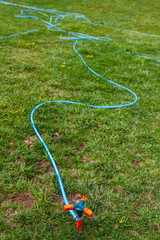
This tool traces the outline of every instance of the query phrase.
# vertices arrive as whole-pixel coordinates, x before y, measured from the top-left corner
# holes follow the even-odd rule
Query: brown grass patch
[[[83,196],[79,193],[78,193],[74,195],[73,196],[69,195],[67,197],[69,203],[74,203],[72,204],[79,202]],[[60,195],[57,199],[57,202],[64,203],[63,197],[61,196]]]
[[[81,143],[80,144],[79,152],[83,152],[82,151],[85,145],[83,142]]]
[[[37,170],[44,170],[44,169],[48,170],[49,166],[50,168],[51,163],[44,161],[40,161],[38,164]]]
[[[53,136],[51,137],[53,137],[52,142],[54,141],[59,137],[60,137],[61,134],[59,132],[55,132]]]
[[[70,159],[71,157],[71,155],[67,154],[64,155],[65,158]]]
[[[41,170],[46,172],[47,173],[51,174],[52,176],[54,173],[54,169],[51,162],[44,161],[40,161],[38,164],[37,170]],[[61,166],[57,164],[56,164],[58,169],[61,169]]]
[[[134,161],[134,165],[137,166],[141,166],[141,164],[136,158]]]
[[[33,205],[35,201],[34,196],[28,191],[29,192],[22,193],[18,193],[14,195],[11,199],[11,202],[16,204],[19,205],[23,205],[28,209],[32,208]]]
[[[30,150],[32,150],[34,145],[38,140],[36,135],[32,136],[28,136],[28,139],[24,140],[24,143],[27,143],[29,147]]]

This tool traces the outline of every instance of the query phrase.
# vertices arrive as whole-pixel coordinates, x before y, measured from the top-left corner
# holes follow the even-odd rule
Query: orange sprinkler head
[[[93,215],[93,213],[89,208],[85,208],[84,210],[84,214],[85,213],[90,217],[94,216]]]
[[[86,202],[87,198],[88,197],[84,196],[80,199],[83,200],[85,201],[83,202]]]
[[[69,205],[64,205],[64,209],[65,211],[69,210],[73,210],[74,208],[73,204]]]

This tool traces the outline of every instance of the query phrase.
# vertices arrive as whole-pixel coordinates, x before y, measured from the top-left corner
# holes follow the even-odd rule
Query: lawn
[[[17,18],[25,8],[7,5],[0,3],[0,46],[1,57],[0,78],[1,82],[0,95],[0,167],[1,171],[0,182],[0,209],[1,213],[0,226],[0,239],[5,240],[27,239],[38,240],[56,239],[60,240],[81,239],[99,240],[104,239],[124,240],[129,239],[160,240],[160,207],[159,118],[159,92],[160,62],[155,60],[160,58],[160,37],[136,33],[122,30],[131,30],[160,36],[160,4],[158,0],[133,0],[81,1],[13,0],[14,3],[48,9],[54,9],[59,11],[84,14],[91,23],[85,21],[73,15],[59,20],[60,28],[68,32],[53,31],[46,28],[46,23],[32,18]],[[82,39],[77,42],[76,48],[90,68],[102,76],[128,88],[137,94],[139,100],[133,105],[128,107],[113,109],[98,109],[89,107],[85,105],[72,105],[52,102],[44,105],[36,111],[34,117],[36,126],[54,158],[60,173],[69,202],[75,204],[84,194],[87,198],[87,207],[91,209],[94,215],[90,218],[84,214],[83,219],[82,232],[77,232],[76,223],[67,211],[62,210],[64,203],[53,167],[42,145],[36,136],[30,121],[31,110],[41,103],[56,100],[72,101],[86,104],[106,106],[127,104],[134,101],[134,96],[125,90],[107,82],[91,72],[84,64],[73,48],[74,40],[61,39],[65,37],[70,37],[69,31],[85,34],[89,36],[111,38],[113,41],[106,41]],[[34,11],[33,15],[44,21],[49,21],[51,13]],[[29,31],[34,29],[40,30],[16,36],[1,39],[3,37]],[[135,54],[152,58],[137,57]],[[121,30],[116,30],[105,25],[117,28]]]

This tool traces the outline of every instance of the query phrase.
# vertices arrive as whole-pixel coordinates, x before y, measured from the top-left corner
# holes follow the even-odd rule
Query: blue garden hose
[[[31,115],[31,123],[36,134],[43,146],[47,153],[56,173],[58,181],[62,195],[65,205],[69,205],[63,185],[59,171],[55,162],[46,144],[39,133],[35,125],[34,120],[34,114],[37,109],[46,104],[54,103],[58,103],[73,104],[86,106],[94,108],[98,108],[105,109],[127,107],[132,105],[136,103],[138,98],[136,94],[130,89],[108,79],[102,76],[89,67],[82,56],[78,51],[76,47],[77,42],[81,40],[104,41],[111,41],[112,39],[108,37],[99,37],[89,36],[85,34],[75,32],[67,31],[60,29],[60,24],[58,21],[65,18],[69,16],[71,17],[73,16],[77,18],[84,19],[84,23],[90,23],[90,20],[85,17],[85,15],[81,14],[65,12],[61,12],[56,10],[47,9],[34,7],[11,3],[4,1],[0,1],[0,3],[8,5],[21,7],[26,8],[31,10],[22,10],[21,15],[16,17],[23,18],[21,17],[32,18],[47,24],[45,27],[28,31],[22,33],[9,35],[11,36],[1,37],[0,39],[8,38],[40,30],[45,28],[51,31],[57,31],[71,35],[73,37],[60,37],[60,39],[70,40],[74,41],[73,46],[74,50],[80,58],[83,63],[87,68],[87,69],[100,78],[125,90],[132,94],[134,96],[134,100],[131,102],[126,104],[109,106],[99,106],[81,103],[71,101],[57,100],[45,102],[38,105],[32,110]],[[39,17],[32,15],[38,11],[45,12],[52,15],[49,22],[41,19]],[[143,34],[154,37],[160,37],[159,35],[152,34],[142,33],[136,31],[126,30],[122,30],[109,26],[105,27],[116,29],[114,30],[132,32],[134,33]],[[147,57],[138,55],[139,54],[133,54],[127,51],[124,51],[128,54],[131,54],[140,57],[146,58],[160,62],[160,60]],[[71,216],[77,221],[76,215],[73,210],[69,210]],[[104,25],[98,24],[91,24],[97,26],[102,26]],[[54,24],[52,24],[53,18],[55,19]]]

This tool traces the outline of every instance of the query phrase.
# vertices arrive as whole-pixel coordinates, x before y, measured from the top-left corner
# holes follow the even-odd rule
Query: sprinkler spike
[[[81,220],[77,219],[77,231],[81,230],[82,222],[82,218]]]

